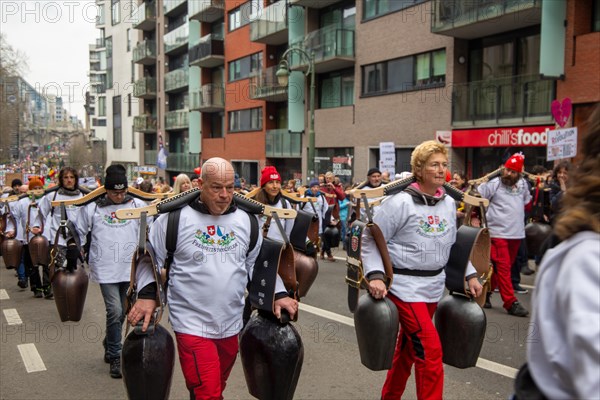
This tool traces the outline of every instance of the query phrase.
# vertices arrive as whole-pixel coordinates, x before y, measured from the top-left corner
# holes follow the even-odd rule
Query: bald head
[[[202,171],[200,180],[201,190],[201,201],[206,204],[211,214],[216,215],[221,215],[228,209],[233,198],[235,172],[230,162],[222,158],[217,157],[207,160],[202,166]]]
[[[204,162],[202,166],[201,178],[203,181],[217,179],[227,179],[231,174],[231,178],[234,179],[235,172],[233,167],[230,162],[222,158],[218,157],[213,157]]]

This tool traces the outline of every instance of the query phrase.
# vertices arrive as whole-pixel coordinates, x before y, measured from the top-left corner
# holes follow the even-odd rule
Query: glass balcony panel
[[[145,150],[144,153],[144,165],[155,165],[157,161],[157,157],[158,151],[156,150]]]
[[[250,97],[253,99],[257,99],[275,102],[282,102],[287,101],[288,97],[287,86],[281,86],[278,82],[276,74],[279,65],[275,65],[266,69],[259,74],[250,78]]]
[[[190,24],[186,23],[164,35],[164,48],[165,54],[178,50],[184,47],[187,51],[187,47],[189,38],[189,25]]]
[[[541,23],[541,0],[457,0],[453,1],[443,0],[433,0],[433,12],[430,31],[466,39],[486,36]],[[493,20],[493,25],[489,22]]]
[[[146,65],[153,65],[156,61],[156,42],[152,40],[144,40],[137,45],[133,50],[133,62]]]
[[[173,11],[188,1],[186,0],[164,0],[164,4],[163,9],[165,15],[166,15]]]
[[[290,43],[290,47],[298,47],[306,51],[309,55],[314,53],[315,59],[315,68],[317,73],[322,73],[344,68],[348,68],[354,66],[355,50],[354,30],[342,29],[334,27],[326,27],[309,33],[304,40],[294,42]],[[307,68],[308,60],[295,51],[290,57],[290,64],[292,68]]]
[[[302,150],[301,141],[301,135],[289,133],[288,128],[284,129],[266,130],[266,141],[265,145],[266,153],[266,157],[272,158],[301,157]]]
[[[140,4],[137,8],[133,17],[134,22],[132,26],[136,29],[145,30],[151,30],[155,29],[156,19],[156,4],[153,0],[152,2],[144,2]]]
[[[144,132],[151,133],[157,131],[157,120],[155,116],[147,115],[140,116],[134,116],[134,130],[137,132]]]
[[[189,50],[189,64],[205,68],[213,68],[224,64],[224,40],[216,35],[210,34],[203,37],[197,42],[192,45]]]
[[[555,82],[551,80],[541,80],[537,74],[531,75],[512,76],[453,85],[453,102],[452,107],[453,125],[482,125],[488,123],[498,124],[516,122],[551,122],[550,105],[555,96]]]
[[[225,0],[193,0],[188,3],[188,14],[190,19],[198,20],[202,22],[206,22],[211,23],[219,19],[224,17],[224,10]]]
[[[189,70],[186,68],[182,68],[166,73],[164,83],[165,91],[180,91],[188,86],[188,82]]]
[[[277,45],[286,43],[288,38],[287,29],[287,5],[285,1],[280,1],[265,8],[258,18],[250,23],[250,40],[271,45]]]
[[[199,165],[200,165],[199,154],[189,153],[171,153],[167,155],[167,169],[180,171],[191,172]]]
[[[155,98],[156,96],[157,85],[156,78],[146,77],[148,78],[143,78],[135,82],[134,91],[133,95],[135,97],[147,99]]]
[[[225,95],[224,86],[219,84],[206,84],[201,87],[200,90],[194,91],[190,93],[190,109],[205,112],[216,112],[223,111],[224,107]]]
[[[187,129],[189,125],[189,112],[186,108],[185,110],[180,110],[170,111],[165,114],[165,128],[170,130],[181,129]]]

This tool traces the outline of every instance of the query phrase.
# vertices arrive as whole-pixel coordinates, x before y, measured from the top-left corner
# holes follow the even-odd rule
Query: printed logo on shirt
[[[448,221],[445,219],[440,219],[440,217],[436,215],[429,215],[425,216],[422,216],[418,223],[419,227],[417,233],[422,236],[427,237],[438,237],[446,235],[449,232],[448,227]]]
[[[223,226],[211,225],[205,227],[205,229],[198,229],[194,236],[194,245],[210,252],[220,252],[232,250],[237,247],[237,243],[234,243],[236,236],[234,232]]]
[[[351,238],[350,244],[351,242],[351,247],[352,251],[356,252],[358,249],[359,244],[360,240],[360,236],[362,232],[362,230],[357,226],[353,226],[350,232]]]
[[[102,221],[104,225],[112,227],[119,227],[130,222],[129,220],[122,220],[116,217],[116,213],[114,212],[109,213],[111,214],[106,214],[102,217]]]
[[[522,196],[523,190],[523,188],[519,186],[516,186],[508,187],[504,185],[502,185],[503,188],[506,193],[507,194],[511,196]]]

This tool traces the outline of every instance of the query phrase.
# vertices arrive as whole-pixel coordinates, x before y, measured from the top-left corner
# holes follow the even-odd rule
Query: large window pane
[[[426,83],[430,76],[430,53],[422,54],[416,56],[416,73],[417,85]]]
[[[354,74],[349,76],[342,76],[342,106],[346,106],[354,104]]]
[[[414,61],[412,56],[394,60],[388,62],[388,91],[399,91],[410,90],[413,86],[413,67]]]

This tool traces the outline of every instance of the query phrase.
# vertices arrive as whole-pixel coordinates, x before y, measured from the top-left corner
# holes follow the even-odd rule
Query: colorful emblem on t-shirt
[[[440,219],[439,215],[428,215],[426,216],[422,216],[418,223],[419,225],[418,234],[428,237],[441,236],[445,235],[448,231],[448,222],[445,218]]]
[[[229,250],[235,247],[232,243],[236,240],[236,236],[234,232],[223,226],[214,225],[210,225],[202,229],[198,229],[195,234],[195,239],[194,243],[199,247],[206,249],[212,249],[212,251],[224,251]]]
[[[118,218],[117,217],[115,212],[111,212],[110,214],[105,214],[103,217],[103,221],[106,225],[115,227],[116,226],[120,226],[130,221],[126,220],[122,220]]]
[[[360,241],[360,237],[362,233],[362,230],[360,226],[353,226],[351,229],[350,234],[351,238],[350,239],[351,248],[353,252],[357,252],[359,247]]]

